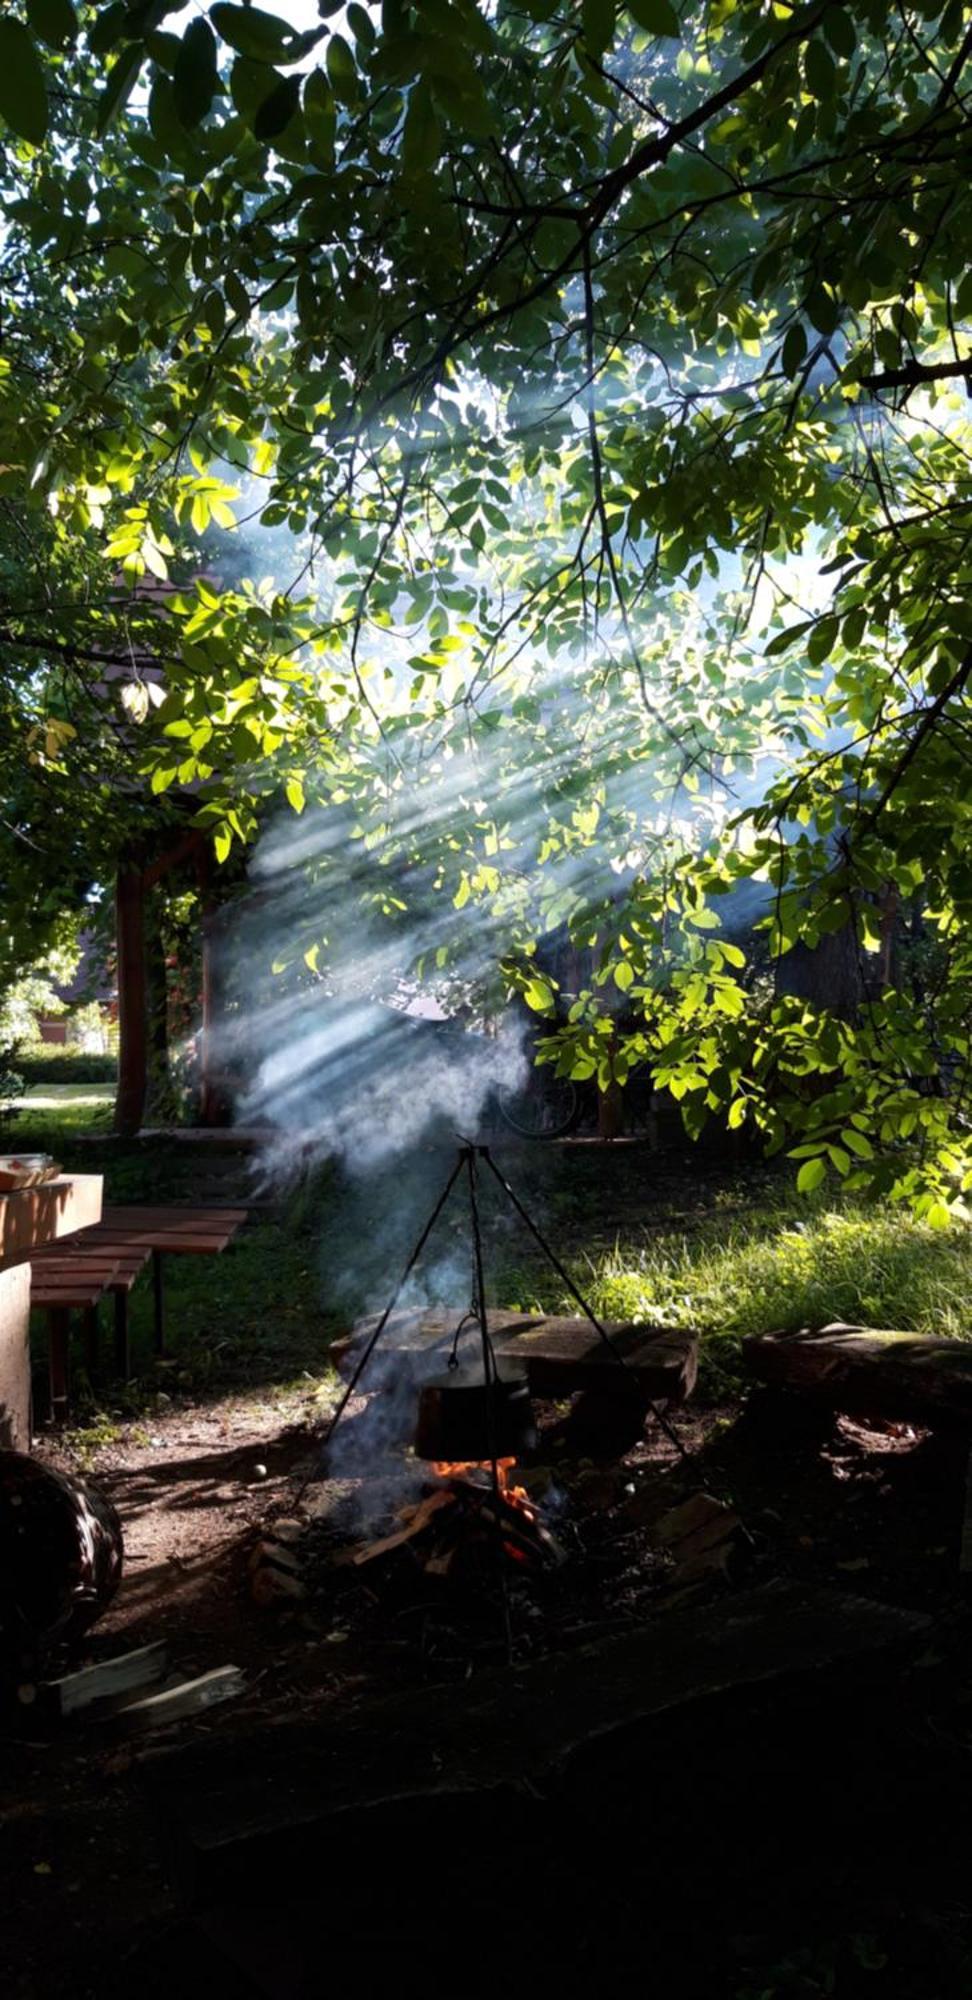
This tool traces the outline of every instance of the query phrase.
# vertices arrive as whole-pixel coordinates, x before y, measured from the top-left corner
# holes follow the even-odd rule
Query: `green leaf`
[[[834,616],[823,617],[816,625],[807,643],[807,658],[815,665],[820,665],[828,659],[836,643],[839,631],[839,622]]]
[[[847,59],[853,58],[857,45],[857,34],[850,12],[842,6],[834,6],[825,13],[823,21],[823,32],[836,54]]]
[[[281,80],[260,104],[253,119],[252,127],[255,137],[262,141],[274,139],[286,129],[299,107],[301,82],[300,76],[295,75]]]
[[[339,102],[351,104],[357,102],[358,88],[358,73],[354,55],[348,42],[337,32],[329,37],[326,54],[326,64],[327,74],[335,97]]]
[[[811,290],[806,301],[806,310],[813,325],[821,334],[828,335],[834,332],[839,322],[839,307],[835,296],[819,282]]]
[[[816,1189],[824,1179],[826,1174],[826,1167],[824,1159],[819,1155],[806,1161],[799,1171],[796,1184],[799,1192],[804,1193],[809,1193]]]
[[[96,125],[99,135],[104,135],[126,104],[137,82],[142,65],[144,53],[142,46],[135,44],[122,49],[108,73],[105,88],[99,104]]]
[[[56,50],[74,43],[78,32],[78,22],[71,0],[26,0],[26,10],[29,24],[40,39],[50,47]]]
[[[654,35],[665,37],[680,38],[681,30],[678,17],[669,0],[626,0],[627,10],[639,27]]]
[[[410,93],[403,137],[403,163],[406,173],[426,171],[437,163],[441,146],[441,129],[428,84],[423,79],[415,85]]]
[[[802,621],[801,623],[777,633],[766,647],[765,652],[767,658],[776,656],[786,650],[809,629],[810,621]]]
[[[806,331],[801,321],[795,321],[788,329],[782,346],[781,363],[784,374],[792,380],[798,372],[806,354],[808,345]]]
[[[254,61],[274,64],[286,59],[294,43],[303,39],[287,21],[259,8],[217,3],[211,9],[211,19],[216,32],[234,51]]]
[[[613,976],[615,984],[621,991],[627,991],[632,986],[634,979],[634,969],[627,960],[621,960],[614,968]]]
[[[35,145],[43,143],[48,127],[48,109],[46,87],[42,68],[31,37],[23,23],[9,17],[0,19],[0,114],[15,134]]]
[[[958,287],[954,300],[954,312],[956,317],[965,318],[972,310],[972,268],[964,275]]]
[[[615,22],[615,0],[582,0],[581,16],[584,39],[589,48],[597,57],[607,48],[612,38]]]
[[[175,107],[182,124],[189,129],[198,125],[209,111],[218,82],[216,41],[208,22],[201,18],[192,22],[184,34],[174,69],[172,82]]]
[[[309,140],[315,156],[329,165],[333,162],[336,116],[332,91],[323,70],[316,69],[308,75],[304,86],[303,109]]]
[[[535,1012],[546,1013],[554,1010],[554,997],[552,989],[546,981],[535,977],[525,988],[523,996],[528,1006]]]
[[[815,36],[807,45],[804,62],[805,74],[808,89],[818,101],[826,101],[835,95],[837,74],[833,56],[826,44],[819,36]]]
[[[88,35],[88,46],[91,53],[99,56],[107,53],[124,38],[128,30],[128,8],[124,0],[112,0],[112,4],[99,11]]]
[[[285,791],[287,800],[294,812],[299,814],[303,811],[306,803],[303,782],[299,777],[294,776],[287,780]]]

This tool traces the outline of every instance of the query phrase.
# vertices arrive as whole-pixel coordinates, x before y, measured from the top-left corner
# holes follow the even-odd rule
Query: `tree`
[[[694,1131],[711,1111],[797,1145],[804,1187],[828,1171],[893,1189],[942,1222],[970,1166],[958,1087],[936,1097],[921,1080],[968,1067],[970,854],[961,797],[967,760],[969,458],[969,10],[961,4],[757,4],[526,0],[486,11],[469,0],[396,0],[303,27],[254,7],[215,3],[174,34],[162,3],[71,8],[68,0],[27,0],[0,48],[12,228],[4,253],[16,310],[0,423],[2,479],[56,504],[59,532],[91,531],[92,492],[110,557],[131,570],[166,568],[182,525],[231,515],[234,483],[260,484],[263,523],[306,538],[299,592],[196,586],[170,597],[166,698],[143,735],[153,786],[196,785],[220,855],[251,837],[275,791],[354,816],[386,865],[458,914],[435,934],[447,961],[482,913],[514,983],[543,1017],[556,997],[529,964],[538,933],[563,921],[601,953],[598,974],[548,1053],[606,1084],[647,1053]],[[863,986],[856,1020],[754,987],[719,927],[719,895],[761,879],[774,955],[849,928],[862,958],[880,949],[882,903],[920,897],[942,959],[935,990]],[[639,1024],[618,1038],[603,997],[615,988]],[[57,290],[38,356],[34,301]],[[440,805],[419,822],[411,806],[417,781]]]

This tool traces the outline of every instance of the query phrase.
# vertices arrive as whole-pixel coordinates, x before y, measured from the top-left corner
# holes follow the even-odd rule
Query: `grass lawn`
[[[934,1232],[899,1211],[796,1196],[790,1177],[754,1168],[710,1167],[701,1155],[671,1160],[636,1149],[515,1147],[497,1157],[580,1289],[603,1315],[698,1326],[704,1336],[702,1389],[722,1394],[737,1378],[738,1343],[745,1333],[842,1319],[968,1337],[972,1332],[972,1239],[964,1227]],[[40,1086],[2,1138],[5,1150],[49,1150],[69,1169],[105,1172],[106,1198],[120,1202],[266,1199],[232,1251],[223,1257],[169,1259],[167,1285],[171,1361],[160,1370],[152,1351],[152,1288],[143,1276],[130,1299],[135,1377],[131,1384],[86,1385],[78,1357],[75,1373],[77,1406],[99,1420],[151,1410],[159,1394],[199,1399],[231,1391],[286,1394],[327,1382],[327,1342],[363,1310],[385,1302],[443,1180],[449,1158],[429,1150],[366,1180],[323,1167],[290,1192],[260,1189],[248,1159],[171,1140],[127,1144],[110,1138],[110,1085]],[[496,1305],[572,1310],[564,1285],[488,1187],[483,1194],[491,1294]],[[447,1303],[469,1301],[470,1272],[465,1212],[454,1198],[424,1262],[426,1295]]]

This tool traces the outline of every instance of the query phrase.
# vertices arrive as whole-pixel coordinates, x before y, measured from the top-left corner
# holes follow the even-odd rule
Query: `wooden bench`
[[[37,1254],[33,1262],[31,1305],[40,1305],[39,1286],[44,1285],[49,1291],[61,1277],[75,1282],[94,1276],[100,1266],[110,1268],[111,1275],[105,1289],[113,1299],[115,1362],[116,1370],[126,1381],[130,1374],[129,1294],[149,1259],[150,1251],[145,1246],[104,1241],[91,1242],[86,1234],[59,1243]],[[98,1321],[96,1311],[86,1331],[89,1367],[94,1368],[97,1360]]]
[[[46,1312],[48,1323],[48,1360],[51,1416],[54,1421],[63,1421],[68,1409],[68,1360],[72,1312],[81,1312],[89,1365],[93,1366],[97,1356],[98,1336],[98,1309],[116,1277],[118,1268],[116,1261],[81,1258],[51,1260],[39,1256],[32,1268],[30,1307]]]
[[[611,1344],[604,1342],[588,1319],[497,1310],[488,1311],[489,1332],[495,1356],[523,1364],[531,1392],[541,1397],[564,1397],[578,1390],[625,1398],[635,1392],[646,1402],[682,1403],[692,1393],[697,1373],[698,1337],[693,1331],[611,1321],[602,1322]],[[455,1328],[464,1316],[460,1307],[449,1310],[401,1308],[391,1314],[379,1344],[379,1355],[393,1356],[405,1375],[418,1380],[430,1372],[440,1372],[450,1353]],[[347,1339],[332,1341],[329,1354],[341,1373],[348,1377],[378,1322],[378,1314],[358,1321]],[[460,1350],[465,1356],[478,1341],[478,1329],[464,1330]]]
[[[133,1205],[104,1208],[101,1222],[84,1231],[77,1240],[123,1258],[126,1252],[142,1251],[144,1258],[151,1257],[154,1297],[155,1352],[165,1353],[164,1257],[172,1255],[215,1255],[228,1248],[248,1218],[248,1208],[190,1207]]]
[[[48,1314],[51,1411],[56,1420],[63,1419],[68,1407],[68,1360],[72,1313],[81,1312],[89,1369],[97,1366],[100,1304],[109,1293],[114,1301],[115,1365],[125,1381],[130,1375],[129,1293],[148,1262],[152,1263],[156,1352],[164,1353],[164,1255],[213,1255],[227,1248],[247,1218],[247,1209],[152,1207],[105,1208],[100,1222],[35,1253],[32,1265],[31,1306]]]

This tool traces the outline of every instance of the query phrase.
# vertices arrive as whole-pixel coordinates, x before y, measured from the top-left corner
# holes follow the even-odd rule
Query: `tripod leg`
[[[517,1214],[527,1227],[546,1257],[601,1339],[622,1367],[627,1367],[624,1356],[604,1327],[557,1257],[493,1160],[487,1147],[479,1147],[479,1153],[502,1188]],[[647,1407],[682,1458],[688,1458],[689,1454],[671,1423],[658,1404],[651,1402]]]
[[[462,1149],[449,1179],[408,1259],[388,1306],[384,1310],[355,1367],[345,1390],[323,1435],[322,1449],[326,1449],[364,1373],[404,1287],[428,1240],[456,1182],[466,1163],[467,1149]],[[310,1482],[309,1478],[304,1480],[297,1494],[298,1500]]]

